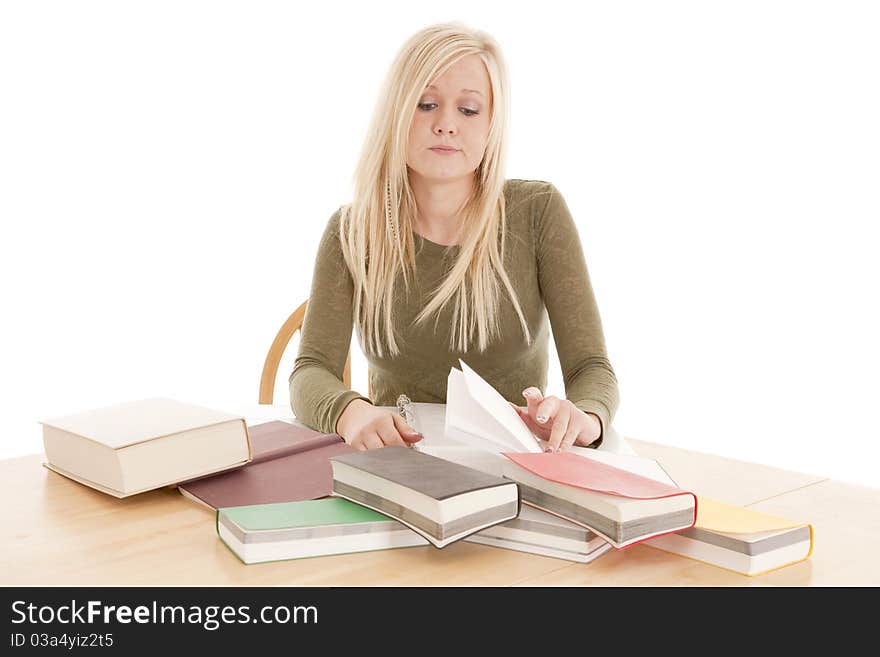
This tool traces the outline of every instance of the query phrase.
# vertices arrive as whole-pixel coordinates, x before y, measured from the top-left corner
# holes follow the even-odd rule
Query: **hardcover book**
[[[404,447],[390,446],[381,449],[361,451],[331,458],[334,494],[393,517],[421,534],[439,548],[487,527],[516,517],[519,509],[518,491],[515,482]]]
[[[188,498],[213,510],[228,507],[308,500],[329,496],[332,491],[332,474],[329,457],[356,451],[335,434],[324,434],[299,424],[276,420],[251,426],[249,430],[253,452],[253,459],[243,467],[216,475],[178,484],[178,491]]]
[[[46,468],[105,493],[121,498],[242,465],[251,459],[251,447],[244,417],[170,399],[154,398],[118,404],[42,421]]]
[[[522,504],[517,517],[485,529],[466,537],[465,541],[583,563],[588,563],[609,551],[612,546],[595,532],[571,522],[527,505]]]
[[[810,524],[763,513],[744,507],[726,504],[698,495],[698,510],[695,525],[691,528],[648,540],[646,545],[750,576],[761,574],[805,560],[811,555],[813,547],[813,529]]]
[[[218,509],[216,516],[216,527],[219,538],[246,564],[317,556],[414,546],[429,545],[427,540],[401,523],[375,511],[341,498],[329,497],[315,500],[253,505]]]
[[[697,499],[694,494],[667,483],[602,462],[588,454],[565,451],[554,453],[503,453],[507,460],[502,468],[504,476],[518,483],[523,502],[567,519],[592,530],[620,549],[654,536],[692,527],[696,518]]]

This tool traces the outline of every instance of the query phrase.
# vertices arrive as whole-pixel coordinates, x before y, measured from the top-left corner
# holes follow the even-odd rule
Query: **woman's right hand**
[[[348,444],[359,450],[374,449],[392,445],[410,446],[424,437],[416,432],[398,414],[376,407],[361,399],[354,399],[346,407],[337,422],[336,431]]]

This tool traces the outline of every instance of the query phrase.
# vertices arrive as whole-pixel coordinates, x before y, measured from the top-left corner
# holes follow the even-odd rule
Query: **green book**
[[[216,513],[216,526],[219,538],[246,564],[317,556],[413,546],[428,545],[427,540],[401,523],[383,514],[341,498],[328,497],[315,500],[300,501],[219,508]]]

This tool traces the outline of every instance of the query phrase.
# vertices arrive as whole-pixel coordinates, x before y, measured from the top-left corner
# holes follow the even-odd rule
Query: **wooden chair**
[[[281,358],[288,344],[297,331],[301,330],[304,319],[308,300],[306,300],[291,314],[283,324],[274,339],[265,359],[261,377],[259,393],[259,404],[273,404],[275,382]],[[346,387],[351,388],[351,354],[349,349],[344,369],[343,380]]]

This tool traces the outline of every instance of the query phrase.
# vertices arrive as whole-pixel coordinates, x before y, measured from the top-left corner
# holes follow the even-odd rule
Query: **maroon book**
[[[177,485],[182,494],[215,510],[219,508],[316,499],[330,495],[332,490],[332,469],[329,461],[330,457],[355,451],[337,434],[324,434],[308,428],[281,421],[273,421],[248,427],[253,457],[251,461],[237,469],[188,481]]]

